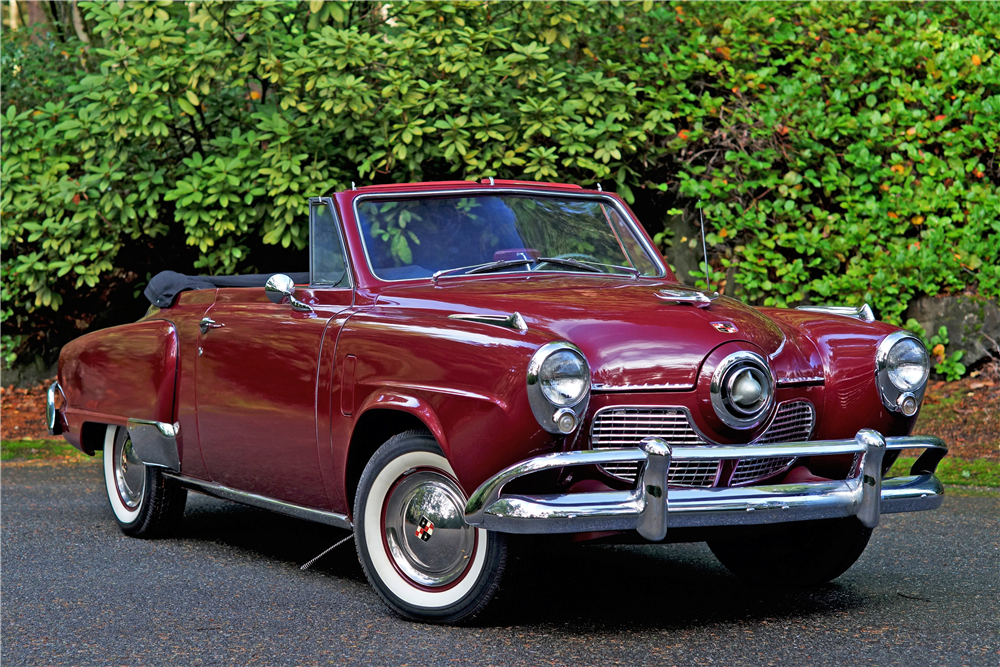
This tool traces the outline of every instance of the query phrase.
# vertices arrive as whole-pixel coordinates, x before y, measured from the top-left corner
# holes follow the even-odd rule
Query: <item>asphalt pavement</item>
[[[860,562],[834,583],[809,591],[781,592],[746,586],[722,568],[703,544],[659,546],[550,546],[523,553],[488,618],[474,627],[453,628],[410,623],[391,614],[367,585],[350,541],[302,572],[298,567],[348,533],[191,493],[184,521],[174,538],[152,541],[129,538],[119,532],[104,496],[100,465],[90,464],[5,464],[0,471],[0,660],[5,665],[502,665],[948,665],[1000,665],[1000,497],[947,497],[939,511],[884,516]]]

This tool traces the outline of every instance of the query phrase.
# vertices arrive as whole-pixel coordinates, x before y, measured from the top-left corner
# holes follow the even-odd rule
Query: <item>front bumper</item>
[[[876,527],[880,514],[935,509],[942,503],[944,488],[933,472],[948,448],[939,438],[928,436],[884,438],[879,432],[865,429],[850,440],[811,441],[749,446],[671,446],[658,437],[643,440],[641,448],[607,449],[555,453],[532,458],[505,469],[481,485],[466,504],[466,523],[493,531],[528,534],[637,530],[646,539],[659,542],[666,537],[668,527],[703,527],[763,524],[856,516],[866,527]],[[781,456],[794,457],[855,454],[861,456],[853,476],[847,480],[725,488],[692,489],[667,486],[667,473],[671,462]],[[583,465],[602,465],[618,462],[637,462],[642,464],[635,489],[628,491],[534,495],[503,495],[503,486],[518,478],[543,470]],[[914,463],[909,476],[885,479],[880,475],[886,450],[925,449],[923,455]]]

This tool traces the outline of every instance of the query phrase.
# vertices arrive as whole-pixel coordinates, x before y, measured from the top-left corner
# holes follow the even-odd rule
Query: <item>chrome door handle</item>
[[[217,323],[212,319],[208,317],[204,317],[199,323],[199,327],[202,334],[207,334],[210,329],[220,328],[225,326],[225,324]]]

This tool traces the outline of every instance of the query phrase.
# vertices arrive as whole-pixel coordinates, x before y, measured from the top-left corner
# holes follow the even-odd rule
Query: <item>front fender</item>
[[[364,414],[374,409],[390,409],[411,414],[422,422],[431,432],[447,459],[450,455],[450,449],[446,433],[436,412],[428,400],[400,389],[386,387],[375,391],[366,398],[358,411],[356,424],[360,421]]]
[[[761,309],[769,316],[794,329],[803,350],[805,339],[814,348],[823,369],[824,402],[819,412],[817,426],[813,437],[819,439],[832,439],[849,437],[864,427],[874,429],[888,436],[902,436],[910,434],[916,419],[887,411],[879,397],[875,380],[875,353],[880,341],[898,328],[883,322],[864,322],[845,316],[787,309]]]
[[[562,442],[541,429],[530,408],[526,388],[526,368],[533,352],[551,337],[535,331],[525,333],[487,324],[450,319],[447,311],[402,312],[390,309],[354,315],[342,330],[337,346],[338,369],[349,355],[356,359],[353,381],[346,379],[345,397],[341,397],[342,413],[352,415],[352,427],[364,412],[380,407],[406,412],[421,420],[433,434],[464,488],[473,489],[501,469],[536,453],[553,450]]]

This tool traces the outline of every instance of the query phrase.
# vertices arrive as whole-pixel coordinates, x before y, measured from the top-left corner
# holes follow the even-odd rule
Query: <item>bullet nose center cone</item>
[[[745,406],[750,406],[760,399],[762,392],[762,388],[759,382],[749,372],[745,372],[737,380],[733,387],[733,399],[738,405]]]

